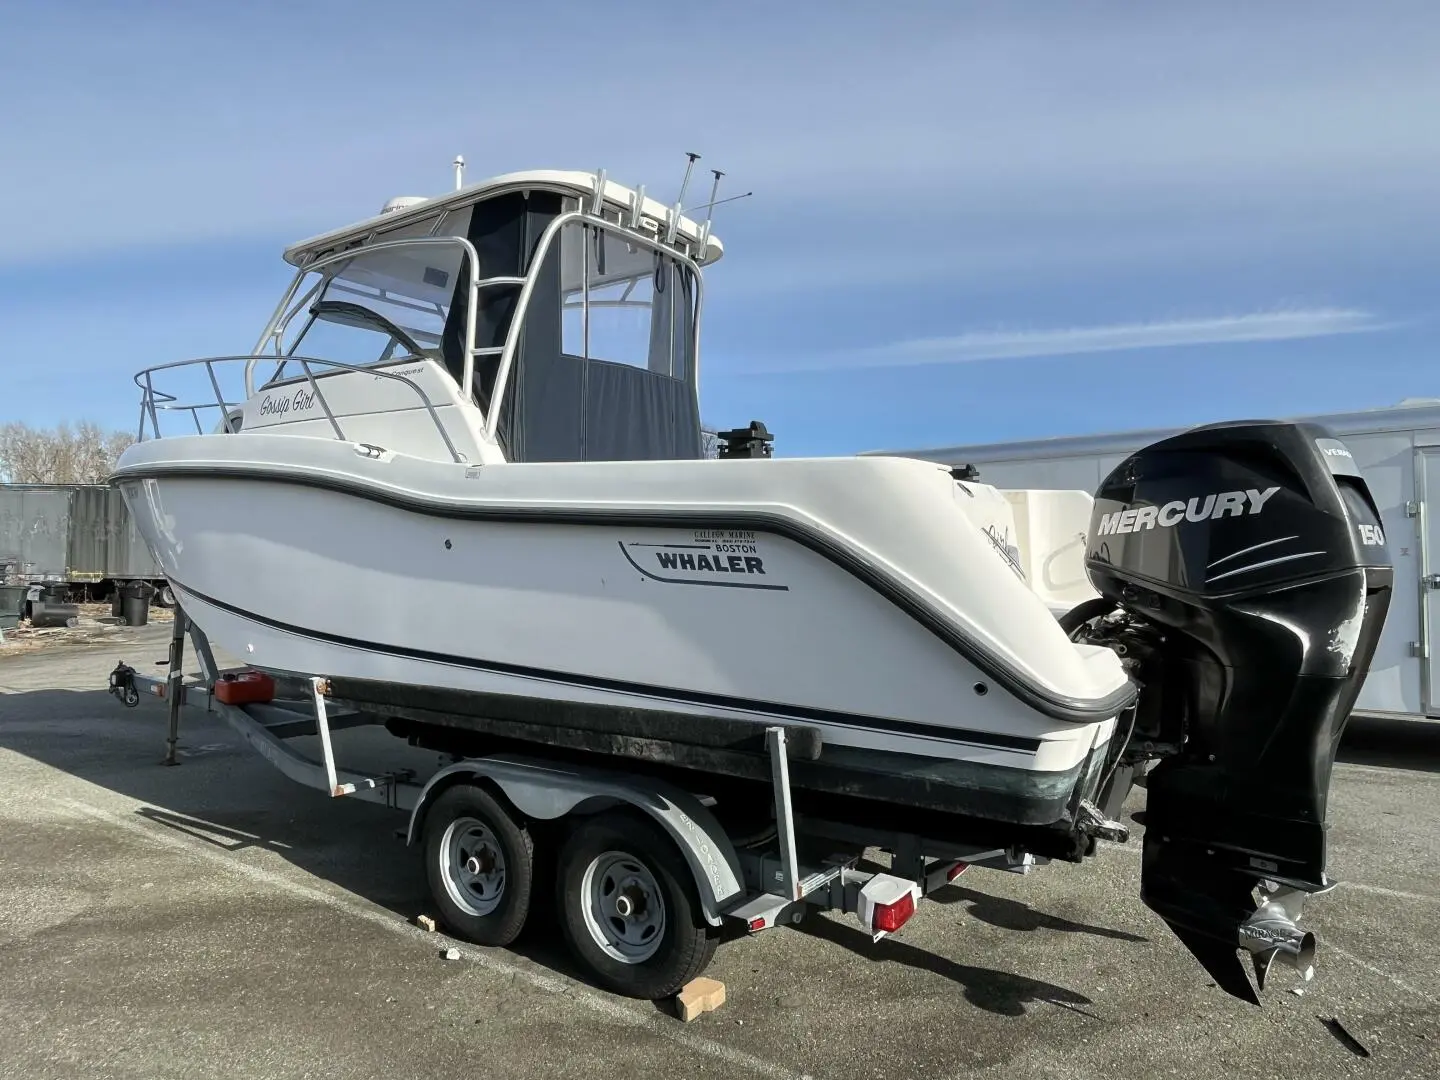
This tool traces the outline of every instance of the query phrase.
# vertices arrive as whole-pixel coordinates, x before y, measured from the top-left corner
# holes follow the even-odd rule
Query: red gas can
[[[248,670],[237,673],[227,673],[220,676],[216,681],[214,688],[215,698],[225,704],[234,705],[270,702],[274,697],[275,687],[273,678],[261,672]]]

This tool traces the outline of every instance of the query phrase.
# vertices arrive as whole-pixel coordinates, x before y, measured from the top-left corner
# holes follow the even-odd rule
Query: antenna
[[[643,208],[645,199],[645,185],[641,184],[636,189],[629,226],[633,229],[639,229],[641,225]]]
[[[688,212],[702,210],[709,210],[716,206],[723,205],[749,197],[753,196],[753,190],[735,196],[731,196],[713,203],[714,204],[699,204]]]
[[[460,190],[463,186],[463,178],[465,163],[463,156],[457,155],[452,163],[455,171],[455,189]]]
[[[666,243],[673,243],[678,229],[679,219],[682,211],[683,199],[690,179],[694,164],[702,156],[697,153],[687,152],[688,163],[681,187],[672,211],[669,215],[670,219],[666,239]]]

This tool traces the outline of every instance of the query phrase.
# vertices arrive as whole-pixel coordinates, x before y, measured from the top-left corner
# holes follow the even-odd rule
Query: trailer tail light
[[[872,930],[879,932],[892,933],[899,930],[915,911],[915,903],[913,894],[907,891],[897,900],[888,904],[877,905],[874,911]]]
[[[876,940],[885,935],[899,930],[915,913],[917,901],[921,894],[920,886],[915,882],[892,875],[881,873],[871,877],[860,890],[856,913],[860,921]]]
[[[946,877],[947,883],[953,881],[968,869],[969,864],[964,862],[959,862],[948,871]]]

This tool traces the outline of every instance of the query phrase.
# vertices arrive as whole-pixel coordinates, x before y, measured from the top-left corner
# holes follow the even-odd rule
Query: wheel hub
[[[610,956],[625,963],[642,963],[655,954],[663,939],[666,917],[664,899],[657,881],[648,867],[630,855],[619,852],[606,852],[590,862],[584,876],[585,924],[595,942]]]
[[[496,868],[498,860],[498,853],[487,847],[478,850],[467,859],[464,865],[465,872],[472,876],[480,876],[493,873]]]
[[[466,913],[481,917],[491,914],[503,900],[506,882],[506,869],[504,856],[493,833],[485,823],[475,818],[458,818],[448,826],[442,840],[440,856],[444,887],[451,900]]]
[[[643,887],[631,882],[625,886],[615,898],[615,912],[624,919],[643,919],[648,903]]]

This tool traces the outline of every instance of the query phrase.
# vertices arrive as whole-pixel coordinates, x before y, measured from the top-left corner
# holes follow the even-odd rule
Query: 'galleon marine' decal
[[[788,591],[789,586],[775,581],[755,532],[742,530],[695,530],[688,541],[654,542],[619,542],[620,550],[628,562],[645,577],[665,583],[783,591]]]
[[[1192,497],[1187,501],[1177,500],[1158,506],[1135,507],[1103,515],[1097,530],[1099,535],[1126,534],[1157,528],[1170,528],[1183,521],[1196,522],[1224,517],[1260,514],[1268,500],[1280,490],[1273,486],[1262,491],[1251,489],[1224,492]]]

